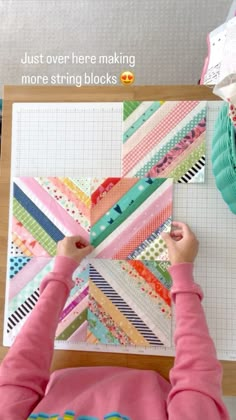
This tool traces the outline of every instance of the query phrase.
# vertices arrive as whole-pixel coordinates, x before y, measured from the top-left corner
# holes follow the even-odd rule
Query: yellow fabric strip
[[[32,257],[33,255],[31,251],[22,243],[22,241],[16,234],[12,233],[12,240],[15,245],[22,251],[25,256]]]
[[[105,310],[112,318],[116,324],[120,326],[123,331],[127,334],[133,344],[143,346],[149,346],[149,344],[141,334],[137,330],[113,304],[90,279],[90,293],[94,298]]]
[[[62,178],[62,182],[80,199],[86,206],[86,207],[90,208],[91,203],[91,199],[90,196],[88,196],[81,190],[68,178]]]

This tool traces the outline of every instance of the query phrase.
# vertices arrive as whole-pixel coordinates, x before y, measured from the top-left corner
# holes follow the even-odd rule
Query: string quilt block
[[[168,263],[164,262],[153,262],[106,260],[101,260],[95,259],[90,265],[88,324],[88,331],[87,342],[104,344],[146,346],[171,346],[171,304],[169,290],[171,283],[167,268]]]
[[[32,258],[21,256],[11,257],[10,256],[8,264],[9,277],[7,317],[7,334],[9,338],[14,338],[20,330],[32,310],[36,304],[39,297],[39,287],[43,278],[52,268],[52,260],[50,257]]]
[[[204,182],[206,114],[206,102],[192,101],[150,102],[130,101],[124,103],[122,158],[122,178],[109,178],[27,177],[15,178],[13,189],[9,266],[7,318],[7,334],[10,339],[16,336],[39,299],[39,286],[43,278],[53,267],[53,257],[56,253],[56,243],[65,236],[81,235],[91,242],[95,247],[87,266],[74,272],[75,284],[61,313],[55,339],[69,343],[110,344],[121,346],[172,346],[172,315],[170,295],[171,280],[167,270],[169,264],[167,250],[160,235],[164,231],[170,231],[171,225],[173,182]]]
[[[89,286],[89,267],[88,265],[84,267],[78,267],[74,273],[73,278],[75,285],[71,291],[70,290],[70,295],[60,316],[58,325],[56,333],[56,340],[61,340],[74,343],[75,342],[82,342],[86,341],[88,324],[87,319],[88,304]]]
[[[206,101],[156,101],[152,102],[126,101],[123,106],[123,136],[122,159],[122,175],[128,177],[141,177],[145,176],[156,177],[171,177],[177,182],[181,183],[196,182],[204,182],[204,177],[206,142]]]
[[[172,192],[173,184],[171,179],[155,178],[107,178],[102,180],[96,179],[91,181],[91,226],[90,241],[95,248],[92,256],[98,258],[104,258],[122,260],[153,260],[157,259],[162,260],[167,260],[167,250],[160,235],[164,231],[169,231],[171,226],[172,204]]]
[[[45,275],[52,270],[57,241],[68,235],[81,235],[94,242],[95,248],[92,258],[93,263],[83,269],[79,268],[74,274],[75,284],[61,314],[55,337],[57,341],[65,341],[69,343],[92,342],[96,331],[94,324],[100,322],[103,309],[100,297],[107,285],[107,278],[112,274],[120,285],[117,291],[121,300],[123,295],[131,318],[126,321],[129,329],[122,330],[122,324],[116,320],[126,316],[120,307],[118,318],[112,321],[113,314],[107,313],[106,329],[110,319],[113,323],[116,332],[120,330],[120,336],[109,331],[96,342],[105,343],[109,341],[115,344],[156,345],[168,345],[170,337],[171,317],[168,276],[164,268],[161,273],[159,264],[166,266],[167,262],[155,262],[156,258],[167,260],[166,250],[159,233],[170,230],[172,207],[172,180],[159,178],[128,179],[124,178],[104,178],[81,179],[40,177],[21,177],[14,179],[11,228],[12,232],[11,253],[9,263],[9,288],[7,318],[7,336],[11,341],[17,335],[39,298],[39,285]],[[114,300],[107,306],[112,308],[114,313]],[[97,272],[102,277],[98,285]],[[127,286],[120,281],[123,275]],[[115,260],[100,260],[100,258],[110,258]],[[136,321],[134,326],[131,321],[133,316]],[[117,246],[112,246],[115,237]],[[159,320],[155,326],[155,315]],[[99,261],[103,269],[99,269]],[[130,292],[130,299],[126,298]]]
[[[60,317],[55,337],[56,341],[65,341],[69,343],[78,343],[82,342],[108,344],[153,346],[160,345],[170,346],[171,334],[171,305],[169,291],[171,284],[171,280],[167,270],[169,262],[145,261],[117,261],[91,259],[88,265],[78,267],[73,276],[75,284],[71,291]],[[53,257],[32,257],[18,256],[9,258],[9,280],[7,318],[7,336],[9,340],[14,340],[39,299],[39,286],[43,279],[53,268]]]
[[[53,268],[53,258],[49,257],[35,257],[31,258],[23,256],[9,257],[9,279],[7,317],[7,335],[10,340],[15,338],[39,299],[39,286],[43,279]],[[59,322],[56,333],[56,340],[61,340],[71,342],[85,341],[87,334],[87,319],[88,297],[88,284],[89,272],[88,267],[83,268],[79,267],[75,272],[73,277],[75,284],[71,291],[64,308],[60,316]]]
[[[94,245],[93,257],[102,258],[120,259],[167,260],[166,248],[160,236],[161,232],[170,230],[172,209],[172,180],[159,178],[127,179],[128,178],[84,179],[56,178],[38,178],[22,177],[14,179],[13,188],[13,198],[11,228],[12,234],[11,256],[23,255],[29,257],[54,256],[56,252],[56,243],[65,236],[81,235]]]
[[[11,254],[16,256],[21,254],[29,257],[36,256],[54,256],[56,252],[56,245],[58,241],[64,238],[64,236],[80,235],[89,240],[90,222],[90,187],[89,180],[85,179],[80,180],[68,178],[38,177],[35,178],[27,177],[14,178],[13,187],[12,216],[11,225],[12,235]]]

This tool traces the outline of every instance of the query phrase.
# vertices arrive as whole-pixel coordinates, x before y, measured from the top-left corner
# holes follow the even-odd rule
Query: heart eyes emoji
[[[127,71],[123,72],[120,76],[120,80],[123,85],[129,85],[133,84],[133,83],[135,79],[134,75],[133,73],[129,71]]]

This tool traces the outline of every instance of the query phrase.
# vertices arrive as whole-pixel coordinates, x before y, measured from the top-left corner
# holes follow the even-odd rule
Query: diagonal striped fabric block
[[[12,203],[12,241],[8,267],[8,299],[6,313],[6,326],[4,334],[8,342],[12,342],[37,303],[39,296],[39,286],[45,275],[52,270],[57,241],[68,235],[81,235],[91,241],[95,247],[92,257],[96,257],[91,265],[77,270],[74,274],[75,284],[61,314],[56,334],[56,340],[75,344],[87,341],[104,343],[144,345],[169,345],[171,333],[171,313],[169,293],[170,279],[166,269],[168,264],[166,249],[160,235],[162,231],[170,231],[172,208],[172,193],[173,183],[171,179],[145,177],[141,179],[137,178],[74,179],[66,178],[29,178],[24,177],[14,179]],[[111,321],[116,331],[116,335],[106,329]],[[97,325],[105,338],[96,337]],[[106,326],[103,325],[102,315],[106,316]],[[123,331],[123,322],[126,326]]]
[[[163,241],[160,236],[163,231],[169,231],[171,226],[172,204],[172,190],[173,184],[171,179],[155,178],[109,178],[101,180],[97,180],[91,184],[91,227],[90,242],[94,245],[95,249],[92,257],[125,260],[130,259],[135,260],[167,260],[167,251]]]
[[[9,280],[7,283],[8,287],[8,297],[6,319],[6,328],[5,333],[10,341],[14,339],[19,332],[28,317],[34,308],[39,298],[39,290],[40,284],[45,276],[53,269],[53,259],[49,257],[36,257],[30,258],[22,257],[10,257],[8,266]],[[73,276],[75,285],[71,291],[64,308],[60,316],[59,322],[56,333],[56,340],[60,340],[72,342],[86,341],[87,331],[88,290],[89,267],[82,270],[78,267]]]
[[[91,242],[95,248],[93,257],[119,259],[167,260],[167,250],[161,238],[161,232],[170,230],[172,210],[172,180],[160,178],[114,178],[98,179],[40,178],[31,178],[23,177],[14,179],[12,205],[12,216],[11,225],[12,235],[11,256],[23,255],[28,257],[39,256],[54,256],[56,252],[56,243],[65,236],[80,235]]]
[[[22,177],[14,179],[13,189],[12,210],[12,255],[19,255],[19,253],[29,257],[36,256],[54,256],[56,251],[56,246],[57,242],[67,236],[80,235],[89,240],[90,222],[90,184],[89,180],[83,179],[78,180],[69,178],[37,177],[39,178]]]
[[[93,260],[90,266],[88,324],[88,328],[87,343],[95,343],[121,345],[150,346],[171,346],[171,330],[172,320],[171,304],[169,290],[171,282],[167,269],[169,263],[163,262],[148,263],[139,261],[123,261]]]
[[[66,341],[70,343],[78,343],[86,341],[88,322],[87,324],[88,306],[89,280],[89,267],[88,265],[84,268],[79,268],[74,272],[73,279],[75,282],[75,287],[71,290],[70,295],[60,316],[59,322],[56,333],[56,341]]]
[[[90,264],[77,269],[73,276],[75,284],[60,315],[55,340],[76,344],[83,342],[108,344],[145,346],[160,345],[168,346],[171,339],[171,304],[169,292],[171,285],[170,275],[167,270],[169,263],[164,261],[114,261],[90,259]],[[35,257],[31,258],[19,256],[21,257],[10,257],[9,261],[8,297],[4,335],[9,343],[13,341],[36,305],[39,298],[39,287],[43,279],[53,268],[53,259],[49,257]]]
[[[7,336],[12,339],[17,335],[24,323],[36,304],[39,297],[39,286],[45,275],[52,270],[53,264],[52,257],[29,258],[24,256],[18,257],[9,257],[8,270],[9,281],[7,281],[8,291],[7,314]]]
[[[183,183],[192,182],[204,182],[204,177],[205,157],[206,147],[205,143],[206,133],[206,101],[159,101],[149,102],[125,101],[123,107],[123,137],[122,160],[122,175],[128,177],[145,177],[143,176],[172,178],[177,182]]]

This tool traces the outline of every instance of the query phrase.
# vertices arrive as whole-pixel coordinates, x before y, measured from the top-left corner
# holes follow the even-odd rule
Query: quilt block
[[[85,179],[78,180],[69,178],[41,177],[34,178],[28,177],[14,178],[13,187],[12,216],[11,226],[12,236],[12,240],[11,255],[17,255],[22,254],[26,256],[54,256],[56,252],[56,246],[57,242],[67,236],[80,235],[89,240],[90,222],[90,185],[89,180]]]
[[[91,343],[96,343],[120,345],[128,345],[145,346],[160,345],[171,346],[171,304],[169,290],[171,283],[167,269],[168,263],[158,262],[125,261],[93,260],[90,265],[89,288],[88,327],[88,332],[87,341]]]
[[[151,102],[125,101],[123,109],[123,138],[122,161],[122,175],[128,177],[141,177],[145,176],[156,177],[171,177],[177,182],[181,183],[196,182],[204,182],[204,176],[206,145],[206,101],[157,101]]]
[[[52,256],[56,255],[56,243],[65,236],[81,235],[95,246],[93,257],[99,258],[120,259],[167,260],[167,251],[161,236],[161,232],[170,230],[172,210],[172,180],[160,178],[112,178],[100,179],[40,178],[21,177],[14,179],[13,188],[13,200],[11,226],[12,237],[11,256],[23,255],[29,257]]]
[[[115,259],[121,260],[132,259],[144,260],[167,259],[167,252],[163,241],[160,236],[163,231],[169,231],[171,226],[172,206],[172,180],[160,178],[145,178],[141,179],[133,178],[109,178],[102,181],[92,184],[91,197],[92,208],[91,211],[91,242],[95,247],[92,257]]]
[[[121,345],[153,346],[160,345],[170,346],[171,340],[171,334],[172,316],[169,290],[171,285],[171,280],[167,270],[169,263],[162,261],[116,261],[91,259],[87,265],[77,269],[73,274],[74,285],[61,313],[55,337],[56,342],[64,341],[77,344],[82,342]],[[6,328],[5,333],[7,338],[10,342],[14,340],[38,301],[40,284],[45,276],[53,269],[53,257],[32,257],[19,256],[9,258],[8,298],[6,316]]]

